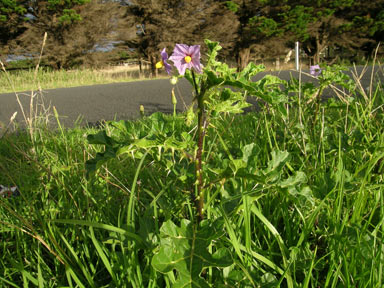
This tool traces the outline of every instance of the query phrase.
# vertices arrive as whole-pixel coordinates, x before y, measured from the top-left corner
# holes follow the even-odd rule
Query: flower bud
[[[140,114],[143,118],[144,114],[144,106],[142,105],[140,105]]]
[[[178,78],[174,76],[170,79],[170,83],[173,85],[176,85],[178,81]]]
[[[174,92],[174,90],[173,88],[171,93],[172,95],[172,104],[175,105],[177,104],[177,100]]]

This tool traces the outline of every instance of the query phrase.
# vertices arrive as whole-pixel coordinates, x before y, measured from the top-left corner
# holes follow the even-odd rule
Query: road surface
[[[168,79],[158,79],[156,80],[149,80],[130,82],[109,84],[45,90],[42,93],[45,106],[54,106],[59,114],[60,123],[65,127],[72,127],[77,124],[82,125],[97,125],[100,121],[107,120],[119,120],[124,119],[129,120],[138,118],[140,114],[140,105],[144,106],[146,116],[157,111],[168,113],[173,112],[173,107],[171,101],[171,94],[172,86]],[[8,124],[11,117],[17,111],[16,121],[22,125],[23,123],[23,115],[14,93],[0,94],[0,127]],[[177,111],[184,111],[184,105],[189,105],[192,99],[191,86],[184,78],[177,85],[175,92],[178,100]],[[266,73],[276,75],[283,79],[288,80],[292,77],[298,77],[298,72],[291,70],[292,71],[269,72],[263,72],[258,74],[255,80],[261,79]],[[29,114],[29,104],[31,92],[27,93],[18,93],[25,112]],[[369,67],[362,80],[362,84],[364,88],[369,88],[372,68]],[[383,67],[375,66],[375,73],[383,80]],[[314,81],[310,77],[303,75],[302,81]],[[363,67],[359,66],[357,71],[361,71]],[[55,120],[51,118],[51,122],[55,124]]]

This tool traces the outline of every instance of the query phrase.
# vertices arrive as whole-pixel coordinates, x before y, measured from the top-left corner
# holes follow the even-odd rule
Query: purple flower
[[[190,46],[183,44],[176,44],[173,53],[169,59],[174,62],[175,67],[178,69],[180,75],[184,75],[186,69],[194,69],[198,73],[202,73],[202,67],[200,63],[200,45],[196,45]]]
[[[166,62],[168,59],[168,55],[166,51],[166,48],[164,48],[161,53],[162,60],[156,63],[156,68],[159,69],[163,67],[164,67],[166,71],[170,76],[172,68],[171,65]]]
[[[319,65],[312,65],[314,66],[310,66],[310,74],[315,77],[319,76],[321,73],[321,69]]]

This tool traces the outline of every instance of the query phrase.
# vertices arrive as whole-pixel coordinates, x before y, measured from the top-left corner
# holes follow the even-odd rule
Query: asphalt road
[[[41,93],[43,97],[37,96],[37,98],[43,99],[46,107],[50,106],[54,106],[59,114],[60,122],[64,127],[73,127],[76,123],[80,125],[97,125],[98,121],[109,120],[119,120],[124,119],[129,120],[138,118],[140,114],[139,108],[142,104],[144,107],[146,116],[157,111],[170,113],[174,110],[171,101],[171,94],[172,86],[168,79],[158,79],[156,80],[150,80],[120,83],[45,90]],[[21,110],[14,93],[0,94],[0,127],[8,124],[11,117],[17,110],[18,113],[16,119],[18,123],[23,124],[23,118]],[[178,112],[184,110],[185,106],[190,104],[192,100],[191,85],[183,78],[177,85],[175,92],[178,100],[177,108]],[[254,80],[260,79],[266,74],[271,74],[276,75],[283,79],[288,80],[292,77],[298,77],[299,72],[291,70],[290,71],[270,72],[259,73]],[[29,113],[30,92],[28,93],[19,93],[19,97],[26,113]],[[369,87],[370,83],[372,68],[368,68],[361,81],[364,88]],[[383,67],[375,66],[374,74],[383,80]],[[302,81],[314,81],[314,79],[302,74]],[[358,67],[358,73],[361,73],[363,67]],[[55,123],[54,118],[51,122]]]

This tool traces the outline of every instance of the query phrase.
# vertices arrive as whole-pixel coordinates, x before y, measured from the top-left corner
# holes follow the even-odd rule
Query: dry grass
[[[48,89],[72,87],[88,85],[113,83],[120,82],[126,82],[140,80],[151,79],[154,77],[146,67],[141,74],[138,65],[130,65],[128,66],[113,66],[98,70],[90,69],[68,70],[56,70],[58,71],[40,69],[35,76],[35,69],[14,71],[8,71],[8,76],[6,76],[4,71],[0,72],[0,93],[7,93],[37,90],[36,84],[38,80],[42,89]],[[11,87],[8,77],[9,77],[14,86]],[[164,76],[159,74],[159,78]]]

